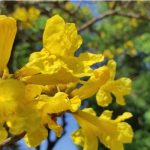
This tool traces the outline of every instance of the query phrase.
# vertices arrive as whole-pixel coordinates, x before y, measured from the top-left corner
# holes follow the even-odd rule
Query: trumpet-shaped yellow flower
[[[90,111],[93,113],[89,113],[89,111],[79,111],[75,113],[74,114],[75,118],[76,118],[80,125],[81,129],[73,133],[72,137],[74,141],[77,144],[82,144],[80,145],[84,147],[84,150],[97,150],[98,148],[98,138],[102,144],[103,143],[107,148],[108,148],[112,150],[123,150],[123,144],[131,142],[133,137],[133,132],[131,126],[127,123],[123,122],[124,120],[129,118],[132,117],[132,114],[126,112],[121,116],[114,120],[111,120],[112,111],[104,111],[104,112],[100,117],[96,117],[94,111]]]
[[[56,15],[47,21],[43,36],[43,48],[41,52],[36,52],[31,55],[29,59],[29,63],[28,63],[20,70],[16,73],[16,76],[20,76],[20,78],[29,83],[40,84],[44,85],[47,84],[64,84],[72,82],[79,82],[79,78],[86,76],[90,76],[93,70],[89,67],[93,64],[97,62],[101,62],[103,60],[103,56],[100,54],[96,54],[84,53],[79,55],[79,57],[75,57],[74,54],[77,49],[78,49],[82,42],[81,37],[77,34],[77,30],[74,24],[65,23],[63,19],[60,16]],[[62,78],[60,78],[60,73],[61,75]]]
[[[2,75],[2,73],[7,65],[8,62],[10,57],[12,47],[16,33],[17,29],[16,25],[16,21],[13,18],[4,16],[5,15],[0,15],[0,75]]]
[[[37,99],[37,103],[36,106],[41,113],[42,119],[43,124],[48,124],[48,127],[54,131],[58,137],[59,136],[60,136],[62,131],[62,127],[56,123],[55,117],[53,119],[53,115],[56,116],[57,118],[57,114],[62,113],[66,111],[70,111],[73,112],[77,111],[78,108],[81,104],[81,100],[76,96],[70,99],[69,99],[67,94],[62,92],[59,92],[54,95],[56,96],[50,97],[46,95],[42,95]]]
[[[128,78],[122,78],[115,80],[116,65],[115,61],[111,60],[109,61],[107,66],[109,67],[111,71],[111,75],[110,80],[109,80],[102,86],[101,87],[97,93],[96,97],[98,105],[103,106],[107,106],[112,102],[112,98],[111,94],[113,94],[115,96],[116,100],[117,103],[121,105],[125,105],[124,95],[125,97],[125,95],[129,95],[131,91],[131,80]]]

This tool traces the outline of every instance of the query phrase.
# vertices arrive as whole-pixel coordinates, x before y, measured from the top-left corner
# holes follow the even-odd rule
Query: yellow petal
[[[117,65],[115,61],[113,60],[109,60],[107,64],[108,68],[110,68],[110,73],[111,79],[114,79],[116,74],[116,65]]]
[[[80,116],[75,115],[75,117],[79,123],[81,127],[81,132],[78,132],[78,136],[76,137],[77,136],[73,136],[73,141],[77,142],[75,143],[78,144],[83,147],[83,150],[97,150],[98,148],[98,141],[97,137],[95,133],[95,129],[90,126],[90,124],[89,124],[83,120],[82,119]],[[80,140],[82,141],[79,141]]]
[[[86,138],[94,137],[92,138],[96,140],[96,137],[99,137],[100,142],[104,144],[106,147],[112,149],[110,150],[115,150],[123,149],[123,144],[132,142],[133,136],[133,132],[131,127],[128,123],[122,122],[121,123],[121,119],[111,120],[112,111],[105,111],[99,118],[88,113],[81,111],[77,111],[79,112],[74,113],[75,118],[76,118],[79,123],[79,124],[85,133],[84,134],[84,143]],[[129,117],[129,114],[127,114],[122,116],[123,118],[128,117]],[[82,137],[83,139],[83,135],[81,135]],[[118,148],[116,147],[118,144]],[[84,145],[85,147],[85,142]],[[87,127],[87,131],[86,129]],[[90,134],[89,132],[90,130]],[[89,137],[86,137],[87,136]]]
[[[0,15],[0,73],[2,73],[2,72],[7,65],[8,62],[10,57],[11,51],[15,37],[17,29],[16,25],[16,21],[13,18],[4,16],[2,15]]]
[[[73,112],[77,110],[81,103],[80,99],[78,97],[74,97],[71,99],[69,99],[67,94],[62,92],[57,92],[59,93],[56,93],[54,97],[50,97],[46,95],[41,95],[39,99],[39,103],[38,101],[37,106],[38,108],[43,110],[43,113],[47,115],[48,114],[60,113],[68,110],[73,111]]]
[[[87,129],[86,127],[78,130],[77,130],[71,134],[71,137],[74,143],[78,145],[83,147],[83,150],[97,150],[98,148],[98,142],[97,137],[93,135],[90,128]]]
[[[18,71],[16,72],[15,76],[26,82],[33,84],[47,85],[52,84],[64,84],[72,82],[76,82],[79,81],[79,77],[78,77],[75,75],[74,75],[73,71],[68,68],[67,67],[65,63],[61,60],[56,58],[56,56],[48,54],[49,53],[45,52],[41,51],[43,52],[36,52],[30,55],[29,63],[28,63],[22,68]],[[61,74],[61,79],[60,77]]]
[[[111,150],[124,150],[123,144],[122,144],[118,142],[113,143],[113,141],[110,147]]]
[[[129,124],[125,122],[120,122],[122,123],[119,123],[117,127],[118,133],[118,141],[125,143],[131,143],[132,142],[133,134],[132,128],[131,128]]]
[[[121,115],[117,117],[116,121],[120,122],[130,118],[133,116],[132,113],[128,112],[126,112]]]
[[[105,66],[103,67],[102,67],[93,71],[93,74],[87,82],[85,82],[85,84],[78,89],[75,89],[72,93],[72,95],[78,95],[81,99],[85,99],[90,97],[94,95],[103,84],[105,84],[105,81],[106,83],[108,79],[109,81],[109,69]]]
[[[38,85],[28,84],[27,86],[26,84],[25,93],[26,99],[31,101],[35,98],[40,95],[42,91],[42,87]]]
[[[15,112],[16,110],[16,108],[19,102],[21,103],[24,98],[24,93],[25,85],[19,81],[12,79],[9,79],[5,80],[0,80],[0,105],[1,103],[0,108],[0,120],[7,120],[9,115]]]
[[[112,115],[113,111],[105,110],[101,115],[101,117],[107,119],[111,119],[112,117]]]
[[[21,103],[19,107],[16,110],[15,115],[14,113],[13,117],[9,118],[9,119],[7,123],[7,124],[9,128],[9,132],[14,135],[19,134],[25,131],[28,133],[34,132],[38,127],[39,129],[39,125],[40,127],[42,123],[42,117],[41,119],[40,113],[35,106],[35,104],[30,101],[29,103],[28,101],[25,103]]]
[[[75,26],[75,24],[71,23],[65,23],[65,21],[59,15],[55,15],[47,21],[45,29],[43,36],[43,42],[45,50],[49,51],[52,54],[59,56],[74,56],[74,52],[79,48],[82,42],[82,41],[81,37],[77,34],[77,30]]]
[[[47,116],[47,120],[48,126],[50,129],[54,131],[57,137],[60,137],[63,131],[63,129],[60,125],[56,123],[57,122],[53,120],[49,117],[51,116]]]
[[[90,114],[94,116],[96,116],[96,113],[93,108],[84,108],[82,111]]]
[[[67,66],[70,70],[73,70],[73,72],[76,76],[81,77],[86,76],[90,76],[92,74],[93,70],[91,67],[93,64],[103,61],[103,56],[100,54],[84,53],[83,53],[78,56],[80,57],[62,57],[62,59]]]
[[[63,19],[58,15],[56,15],[54,16],[48,20],[47,21],[43,35],[43,44],[46,45],[47,44],[47,40],[52,34],[57,33],[63,30],[64,30],[65,23]]]
[[[48,132],[45,128],[41,126],[42,127],[40,127],[36,129],[32,132],[26,134],[25,138],[25,142],[26,142],[28,146],[32,147],[36,147],[36,146],[40,145],[40,144],[43,140],[47,138],[48,134]]]
[[[110,93],[106,91],[100,89],[97,93],[96,96],[97,104],[100,106],[105,107],[109,105],[112,101],[112,97]]]
[[[79,78],[75,76],[70,72],[66,69],[65,68],[61,68],[56,72],[55,72],[52,74],[40,74],[34,75],[30,77],[24,78],[23,81],[24,81],[31,84],[45,85],[56,84],[54,85],[61,84],[66,84],[72,82],[78,82],[79,80]],[[60,77],[61,75],[61,79]]]
[[[84,147],[84,139],[85,137],[83,131],[80,129],[79,129],[75,131],[71,134],[71,137],[74,143],[83,147]]]
[[[108,82],[108,84],[106,84],[104,88],[105,90],[110,92],[113,93],[116,98],[117,103],[121,105],[125,105],[125,102],[123,97],[126,95],[129,95],[131,91],[131,80],[128,78],[120,78],[120,79]]]
[[[8,134],[6,130],[3,126],[0,126],[0,143],[1,143],[7,138]]]

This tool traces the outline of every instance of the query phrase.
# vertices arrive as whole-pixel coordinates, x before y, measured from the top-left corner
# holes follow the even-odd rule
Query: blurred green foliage
[[[9,67],[11,71],[13,71],[22,66],[28,61],[29,54],[34,51],[39,51],[42,47],[42,34],[46,20],[50,17],[56,14],[60,15],[68,22],[74,22],[79,29],[89,21],[100,15],[107,13],[109,11],[113,11],[119,9],[123,15],[113,15],[106,17],[100,21],[98,21],[87,27],[81,33],[84,41],[82,47],[81,45],[80,51],[88,51],[96,53],[99,52],[104,53],[106,60],[113,58],[116,60],[118,65],[117,70],[117,76],[125,76],[130,77],[133,81],[133,88],[131,96],[126,97],[127,101],[127,106],[121,107],[116,105],[112,105],[107,108],[110,109],[115,109],[117,113],[113,115],[117,116],[124,111],[129,111],[133,113],[134,117],[131,119],[129,121],[135,131],[135,135],[133,143],[126,146],[126,150],[150,150],[150,78],[150,18],[149,20],[150,3],[145,1],[129,1],[125,2],[121,1],[103,2],[84,2],[86,1],[70,2],[66,1],[62,2],[22,2],[24,1],[13,2],[3,1],[0,6],[0,10],[1,14],[5,14],[11,16],[14,11],[19,7],[23,7],[27,9],[33,6],[40,10],[40,15],[37,19],[32,22],[30,27],[24,28],[21,21],[18,21],[18,30],[17,35],[13,49],[12,56],[9,63]],[[92,105],[94,109],[96,109],[99,114],[102,110],[102,109],[94,105],[93,98],[90,99],[88,105]],[[100,146],[100,150],[105,149]]]

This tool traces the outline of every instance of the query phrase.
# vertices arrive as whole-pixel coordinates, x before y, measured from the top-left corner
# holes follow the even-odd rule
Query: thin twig
[[[138,19],[143,20],[150,21],[150,17],[149,16],[145,16],[139,15],[132,13],[124,13],[114,10],[115,11],[110,11],[102,15],[100,15],[94,18],[87,22],[78,29],[78,32],[81,32],[90,27],[97,22],[103,20],[104,18],[108,18],[107,17],[116,15],[125,17]]]
[[[0,148],[5,147],[3,146],[7,146],[11,144],[15,143],[21,139],[25,136],[26,132],[24,132],[18,135],[15,135],[8,138],[2,143],[0,144]]]
[[[82,0],[79,0],[77,5],[76,8],[72,11],[72,15],[73,14],[77,13],[81,6],[81,4]]]
[[[84,24],[78,29],[78,32],[82,32],[83,31],[97,22],[104,19],[104,18],[108,18],[107,17],[115,15],[119,10],[113,10],[109,11],[102,15],[97,16]]]
[[[148,16],[144,16],[132,13],[127,13],[117,12],[116,15],[122,16],[130,18],[134,18],[137,19],[150,21],[150,17]]]

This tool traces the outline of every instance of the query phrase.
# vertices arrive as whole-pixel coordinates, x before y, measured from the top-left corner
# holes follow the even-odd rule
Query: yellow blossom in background
[[[133,48],[134,47],[134,43],[130,40],[128,41],[124,44],[125,49],[126,48]]]
[[[135,56],[137,54],[137,50],[135,49],[134,44],[132,41],[127,41],[124,45],[125,48],[127,48],[127,54],[129,54],[131,56]]]
[[[103,54],[105,58],[112,59],[114,57],[113,53],[109,50],[104,50]]]
[[[130,49],[127,53],[128,54],[131,56],[135,56],[137,54],[137,50],[134,48]]]
[[[85,6],[86,7],[82,7],[82,11],[83,15],[87,15],[86,16],[90,14],[90,9],[89,8]]]
[[[103,38],[107,35],[106,34],[105,32],[101,32],[99,33],[102,38]]]
[[[26,28],[31,27],[32,27],[33,22],[37,20],[40,14],[40,10],[34,7],[29,7],[31,8],[27,9],[23,7],[17,7],[16,9],[12,14],[13,17],[18,20],[22,22],[22,26]]]
[[[129,21],[129,24],[133,27],[137,27],[138,26],[138,22],[137,19],[133,18]]]
[[[25,8],[23,7],[20,7],[16,8],[16,9],[12,15],[14,18],[20,21],[25,22],[27,21],[27,12]]]
[[[116,28],[120,30],[123,28],[124,24],[120,22],[116,24]]]
[[[118,55],[122,54],[123,53],[123,49],[122,48],[119,48],[115,49],[115,54]]]
[[[65,4],[65,8],[68,10],[73,10],[75,6],[72,4],[74,3],[68,2],[66,3]]]

